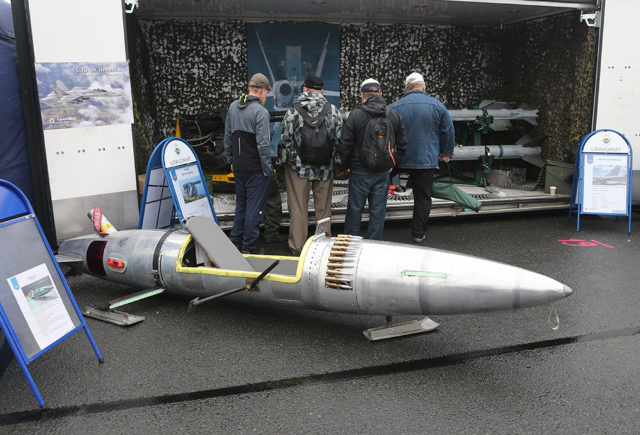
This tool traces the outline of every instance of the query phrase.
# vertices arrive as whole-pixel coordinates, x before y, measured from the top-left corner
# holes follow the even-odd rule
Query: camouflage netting
[[[454,26],[357,24],[340,24],[340,70],[342,110],[351,110],[358,101],[360,83],[369,76],[380,80],[387,101],[393,101],[403,94],[403,78],[412,71],[424,73],[428,92],[441,100],[451,109],[469,106],[484,98],[527,103],[540,110],[538,136],[549,136],[542,149],[546,158],[565,161],[573,158],[579,139],[589,131],[596,48],[596,32],[579,21],[577,13],[542,19],[510,26],[503,29]],[[223,110],[245,89],[247,76],[246,29],[243,21],[163,20],[136,20],[134,16],[128,25],[133,89],[138,171],[143,173],[150,152],[161,139],[175,133],[175,120],[180,116]]]
[[[539,132],[549,137],[543,145],[543,154],[547,159],[561,161],[573,161],[580,141],[589,131],[590,124],[597,50],[597,34],[595,28],[589,28],[579,20],[579,12],[521,23],[505,29],[504,48],[505,59],[504,70],[505,82],[502,93],[503,97],[530,103],[539,109]]]
[[[359,88],[362,81],[371,77],[380,81],[386,99],[390,102],[400,98],[404,92],[404,78],[413,71],[421,72],[425,78],[428,93],[443,101],[450,108],[464,107],[484,98],[494,98],[502,82],[502,74],[500,68],[501,51],[498,32],[493,29],[462,28],[450,26],[390,25],[367,24],[363,25],[341,25],[341,99],[343,108],[352,109],[359,100]]]
[[[129,29],[130,38],[135,46],[132,57],[132,80],[136,129],[137,157],[137,168],[139,173],[144,172],[150,153],[161,139],[175,134],[176,118],[183,116],[224,109],[246,89],[247,63],[245,24],[239,21],[207,21],[193,20],[181,21],[141,20]]]

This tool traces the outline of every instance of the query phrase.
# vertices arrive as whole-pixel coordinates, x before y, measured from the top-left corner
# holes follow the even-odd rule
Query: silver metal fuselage
[[[164,287],[167,291],[188,296],[209,296],[243,286],[278,258],[282,262],[260,282],[260,291],[248,294],[240,293],[228,297],[241,301],[249,301],[347,313],[390,314],[460,314],[515,309],[553,302],[571,294],[570,288],[549,277],[520,268],[489,260],[442,250],[396,243],[355,239],[342,243],[340,239],[318,236],[308,241],[300,257],[245,256],[256,270],[224,270],[213,267],[196,267],[192,258],[193,242],[189,233],[181,230],[168,233],[162,230],[131,230],[117,232],[102,239],[97,236],[86,236],[65,241],[59,248],[59,254],[77,256],[78,261],[69,264],[75,269],[113,281],[145,289]],[[116,268],[108,264],[109,259],[121,260],[126,267]]]

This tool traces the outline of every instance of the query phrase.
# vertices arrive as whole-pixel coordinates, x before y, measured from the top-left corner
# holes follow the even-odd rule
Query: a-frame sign
[[[99,361],[103,361],[99,350],[79,309],[45,236],[31,205],[24,194],[14,185],[4,180],[0,180],[0,326],[40,406],[44,406],[44,401],[27,367],[33,361],[64,340],[80,330],[84,330]]]
[[[218,222],[199,161],[192,147],[182,138],[170,137],[160,142],[151,155],[148,165],[138,228],[143,229],[173,228],[176,215],[182,228],[186,218],[194,216],[210,217]]]
[[[631,232],[632,173],[632,148],[625,136],[615,130],[601,129],[593,132],[584,137],[579,146],[576,160],[575,181],[573,185],[569,214],[570,218],[574,204],[578,206],[577,217],[577,230],[580,231],[580,215],[585,214],[628,216],[628,234]]]

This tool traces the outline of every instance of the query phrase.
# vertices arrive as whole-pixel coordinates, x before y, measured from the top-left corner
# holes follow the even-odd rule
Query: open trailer
[[[305,34],[323,43],[325,33],[314,33],[318,28],[335,30],[337,50],[326,55],[336,57],[339,83],[336,94],[343,112],[351,110],[357,102],[359,82],[373,76],[381,82],[388,102],[401,97],[403,79],[411,70],[424,73],[428,92],[442,100],[449,109],[465,109],[487,100],[514,102],[511,107],[537,109],[536,126],[514,122],[511,131],[480,137],[480,144],[515,144],[524,132],[540,147],[542,160],[563,163],[571,168],[580,139],[595,128],[611,128],[624,133],[635,149],[640,139],[636,124],[638,81],[634,79],[639,54],[631,45],[638,31],[633,21],[640,11],[638,2],[631,0],[403,0],[364,2],[357,0],[245,2],[150,0],[13,0],[22,85],[31,83],[32,97],[24,99],[27,123],[41,131],[29,138],[30,152],[40,157],[47,175],[40,184],[51,206],[48,211],[55,223],[54,239],[61,240],[86,231],[84,214],[67,212],[97,206],[106,210],[116,226],[123,229],[135,226],[137,211],[136,173],[143,174],[150,151],[164,137],[175,135],[176,119],[221,112],[244,90],[249,73],[254,67],[255,33],[262,44],[269,38],[259,31],[264,25],[293,26],[292,39]],[[131,89],[131,111],[109,125],[94,124],[77,128],[48,128],[41,112],[44,95],[38,96],[36,73],[46,67],[82,63],[121,64],[122,78]],[[505,197],[482,198],[484,213],[568,207],[568,195],[549,196],[542,184],[535,191],[504,189]],[[526,168],[528,186],[535,185],[541,168],[518,158],[491,164]],[[449,201],[435,201],[433,215],[460,215],[468,212]],[[399,200],[389,206],[389,218],[407,218],[411,204]],[[463,138],[464,122],[456,140],[473,147],[473,131]],[[301,52],[294,49],[285,54],[302,65]],[[474,195],[487,195],[479,186],[467,187]],[[279,58],[268,60],[275,76]],[[341,207],[337,204],[335,217],[340,221]],[[213,136],[213,149],[221,145]],[[218,212],[224,222],[225,211]]]

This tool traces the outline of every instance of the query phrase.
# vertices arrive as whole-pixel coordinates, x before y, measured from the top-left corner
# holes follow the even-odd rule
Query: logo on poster
[[[16,277],[12,277],[11,279],[10,277],[10,281],[14,290],[18,290],[20,289],[20,285]]]
[[[175,150],[176,155],[180,155],[181,149],[180,151],[180,147],[176,147]]]
[[[593,155],[587,155],[587,162],[588,164],[592,164],[593,162]]]

